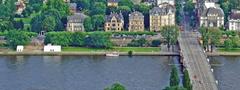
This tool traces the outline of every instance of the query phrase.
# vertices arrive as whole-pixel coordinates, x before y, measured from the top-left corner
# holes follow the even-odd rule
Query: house
[[[214,4],[216,3],[210,2],[206,2],[204,7],[203,8],[202,12],[201,13],[200,20],[199,18],[200,22],[200,26],[209,27],[219,27],[224,26],[224,14],[223,10],[219,7],[219,5]]]
[[[22,14],[22,13],[26,8],[25,0],[19,0],[15,3],[16,7],[16,14],[20,14],[18,15]]]
[[[115,13],[111,13],[111,14],[106,16],[105,18],[105,22],[104,27],[105,31],[108,31],[106,32],[110,31],[114,32],[118,32],[123,30],[124,23],[124,19],[122,14],[120,12],[119,14]]]
[[[162,5],[161,3],[161,7],[154,7],[154,8],[150,10],[149,15],[150,13],[149,17],[150,15],[150,31],[160,31],[160,28],[163,26],[168,26],[175,25],[175,13],[176,11],[175,6],[172,5],[167,3],[163,3]]]
[[[142,0],[142,2],[143,2],[147,5],[156,5],[157,1],[155,0]]]
[[[69,8],[71,13],[75,14],[77,11],[77,4],[75,3],[69,3]]]
[[[24,48],[24,46],[20,45],[18,45],[16,49],[16,52],[23,52]]]
[[[83,25],[85,17],[87,17],[82,13],[75,13],[74,15],[70,16],[67,17],[68,22],[67,23],[67,31],[74,32],[81,32],[86,31],[84,29],[84,25]]]
[[[45,45],[44,48],[44,52],[61,52],[61,46],[59,45],[55,45],[47,44],[49,45]]]
[[[118,5],[119,0],[107,0],[107,6],[112,7],[117,7]]]
[[[128,28],[130,32],[140,32],[144,31],[144,15],[141,13],[137,11],[135,11],[130,14],[129,15],[129,28]]]
[[[232,11],[229,17],[228,18],[229,22],[227,23],[229,23],[228,28],[229,30],[240,31],[240,10],[232,10]]]
[[[160,5],[164,3],[168,3],[172,5],[175,5],[175,0],[157,0],[157,5]]]

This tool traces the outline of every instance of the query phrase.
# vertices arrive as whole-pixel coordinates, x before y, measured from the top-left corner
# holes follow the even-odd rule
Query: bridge
[[[181,50],[181,55],[183,59],[183,64],[186,68],[188,70],[193,87],[193,90],[218,90],[217,86],[216,81],[213,74],[211,70],[211,66],[209,64],[207,59],[207,55],[206,55],[201,47],[198,42],[196,33],[188,31],[184,31],[180,33],[179,42],[179,43]]]

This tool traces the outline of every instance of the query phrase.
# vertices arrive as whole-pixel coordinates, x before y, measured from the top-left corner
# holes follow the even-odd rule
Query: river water
[[[90,56],[2,56],[0,59],[0,90],[102,90],[106,87],[116,82],[123,84],[128,90],[161,90],[165,87],[168,86],[171,67],[171,65],[177,57],[170,57],[148,56],[139,56],[129,57],[125,56],[117,57],[104,57],[96,56],[98,57]]]
[[[240,90],[239,88],[240,84],[240,57],[225,57],[219,56],[221,57],[211,57],[210,60],[211,60],[210,62],[214,70],[214,73],[215,77],[219,82],[219,90]]]

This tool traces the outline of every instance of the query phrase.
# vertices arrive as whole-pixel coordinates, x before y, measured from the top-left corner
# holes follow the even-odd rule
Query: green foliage
[[[15,48],[16,48],[17,45],[26,45],[30,43],[31,39],[31,37],[36,36],[36,34],[35,33],[31,33],[23,31],[15,30],[10,30],[6,35],[7,43],[10,47]]]
[[[126,88],[122,85],[118,83],[113,84],[111,87],[104,88],[106,89],[103,90],[126,90]]]
[[[128,56],[132,56],[133,55],[133,51],[128,51]]]
[[[45,6],[44,7],[44,11],[47,10],[55,9],[60,13],[61,17],[63,17],[71,14],[70,13],[70,12],[68,4],[66,3],[62,0],[48,0]]]
[[[50,32],[46,34],[45,43],[45,44],[49,44],[49,43],[58,45],[67,46],[71,45],[72,43],[72,36],[71,32]]]
[[[81,32],[75,32],[74,34],[73,32],[72,39],[72,46],[84,46],[84,44],[85,46],[84,41],[86,34]]]
[[[85,42],[84,42],[87,47],[98,48],[111,48],[112,46],[112,42],[110,41],[111,33],[101,32],[92,32],[94,33],[90,33],[88,36],[88,37],[85,38]]]
[[[183,75],[184,73],[183,80],[183,84],[184,88],[186,88],[188,90],[192,90],[192,86],[191,82],[188,71],[186,70],[184,70]]]
[[[133,4],[134,5],[132,1],[130,0],[120,0],[119,2],[119,6],[128,6],[129,8],[133,8]]]
[[[90,1],[92,0],[73,0],[70,2],[77,3],[77,6],[81,7],[83,9],[89,9],[90,5]]]
[[[91,18],[92,22],[93,25],[94,29],[95,30],[101,30],[101,27],[103,27],[105,21],[104,18],[105,20],[104,15],[96,15],[92,16],[92,20]]]
[[[231,40],[229,39],[228,39],[224,41],[224,46],[226,50],[229,50],[233,48],[233,44]]]
[[[12,22],[11,22],[8,20],[4,20],[0,19],[0,30],[1,32],[11,30],[9,29],[13,29],[13,25]]]
[[[184,87],[176,86],[170,86],[172,87],[167,87],[164,89],[162,90],[189,90],[185,88]]]
[[[178,36],[179,36],[179,28],[175,26],[165,26],[163,27],[162,28],[160,32],[163,37],[166,41],[168,49],[170,48],[170,45],[173,45],[171,46],[176,45]]]
[[[222,31],[221,33],[220,29],[216,28],[209,28],[201,27],[200,30],[200,32],[202,36],[203,44],[204,48],[208,48],[208,45],[211,45],[211,50],[212,52],[212,47],[218,45],[220,43],[220,39],[222,36]]]
[[[148,41],[146,39],[142,38],[137,40],[132,40],[131,43],[128,44],[128,46],[133,47],[140,47],[147,46],[148,45]]]
[[[85,31],[90,32],[88,31],[93,31],[93,27],[91,17],[86,17],[84,21],[84,25]]]
[[[56,21],[54,17],[50,16],[48,17],[46,17],[42,22],[42,27],[41,25],[42,30],[49,32],[54,31],[56,26]]]
[[[24,27],[24,23],[21,19],[20,21],[13,21],[13,27],[16,29],[23,29]]]
[[[153,40],[151,44],[152,47],[159,47],[160,44],[161,46],[161,41],[159,40]]]
[[[179,84],[180,79],[179,78],[178,72],[176,66],[173,66],[172,69],[170,79],[170,86],[178,86]]]
[[[134,36],[139,35],[157,35],[157,33],[155,32],[130,32],[124,31],[126,32],[122,31],[124,32],[112,32],[112,34],[117,35],[130,35]]]
[[[93,6],[91,8],[91,15],[95,15],[100,14],[101,15],[105,15],[107,7],[105,6],[107,5],[102,2],[94,2]]]
[[[6,2],[1,1],[3,2],[0,2],[0,20],[1,18],[8,19],[12,16],[13,16],[15,11],[16,11],[16,7],[15,4],[16,0],[3,0]]]

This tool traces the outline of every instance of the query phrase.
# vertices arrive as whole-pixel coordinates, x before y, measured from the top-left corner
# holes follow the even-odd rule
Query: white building
[[[229,18],[229,26],[228,24],[229,29],[228,27],[229,30],[240,31],[240,11],[235,10],[233,11],[232,12],[229,17],[228,20]]]
[[[17,52],[23,52],[24,48],[24,46],[20,45],[18,45],[16,49]]]
[[[168,3],[172,5],[175,5],[175,0],[157,0],[157,5],[160,5],[164,3]]]
[[[44,47],[44,52],[61,52],[61,46],[59,45],[53,45],[49,44],[45,46]]]

